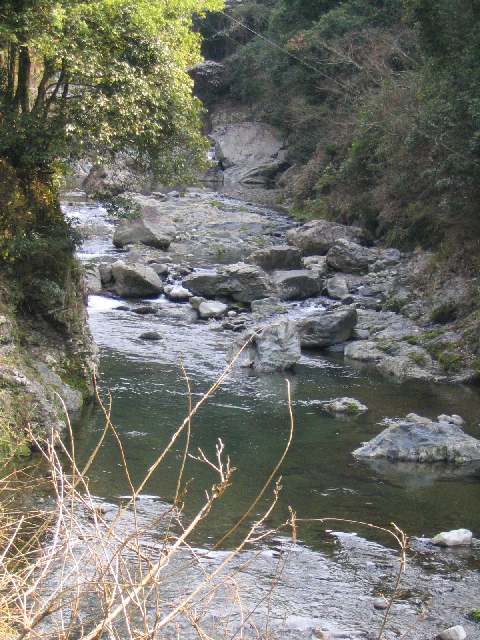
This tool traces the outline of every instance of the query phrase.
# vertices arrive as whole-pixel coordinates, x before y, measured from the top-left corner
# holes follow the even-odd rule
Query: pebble
[[[472,543],[472,538],[473,536],[471,531],[466,529],[460,529],[447,532],[442,532],[435,536],[432,540],[433,544],[439,546],[449,547],[458,546],[470,546]]]
[[[385,597],[380,597],[374,599],[373,604],[374,608],[378,610],[385,610],[387,609],[389,604]]]
[[[133,309],[133,312],[140,315],[144,315],[155,314],[156,310],[153,306],[147,305],[143,306],[141,306]]]
[[[459,625],[449,628],[437,635],[437,640],[465,640],[467,637],[465,630],[462,626]]]
[[[150,332],[146,332],[140,335],[139,338],[143,340],[154,341],[162,340],[161,339],[161,335],[157,332],[154,331]]]

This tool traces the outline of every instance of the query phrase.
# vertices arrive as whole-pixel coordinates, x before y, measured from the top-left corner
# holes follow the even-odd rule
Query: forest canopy
[[[105,154],[128,149],[141,164],[165,172],[181,172],[203,152],[203,140],[200,134],[200,104],[192,95],[192,85],[186,69],[200,61],[200,36],[192,30],[192,17],[223,6],[220,0],[5,0],[0,5],[0,156],[20,170],[50,169],[54,161],[80,157],[90,153]]]

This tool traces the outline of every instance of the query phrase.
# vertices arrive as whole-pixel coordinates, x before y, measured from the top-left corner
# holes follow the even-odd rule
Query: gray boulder
[[[198,296],[192,296],[189,300],[189,302],[191,306],[194,310],[198,310],[200,306],[203,302],[206,302],[206,299],[202,297]]]
[[[353,452],[354,456],[358,458],[384,458],[394,461],[400,461],[424,463],[445,462],[458,464],[480,460],[480,441],[466,434],[459,426],[445,422],[439,423],[431,421],[427,418],[421,423],[416,415],[416,420],[405,419],[397,422],[385,421],[389,426],[373,439]]]
[[[323,288],[323,281],[315,271],[305,269],[301,270],[277,271],[273,274],[272,280],[277,289],[280,300],[296,300],[308,298],[319,294]]]
[[[437,635],[435,640],[466,640],[467,636],[465,629],[460,625],[456,625],[458,626],[451,627],[443,631]]]
[[[154,224],[143,219],[138,220],[121,222],[114,232],[113,241],[115,247],[122,248],[131,244],[140,244],[164,250],[168,249],[173,238],[160,229]]]
[[[333,310],[323,313],[316,313],[308,316],[299,321],[298,326],[302,347],[309,348],[320,348],[344,342],[351,337],[357,321],[357,313],[355,309],[350,307]]]
[[[216,271],[199,273],[194,273],[185,278],[183,283],[194,295],[212,298],[219,296],[226,296],[240,302],[250,303],[255,300],[268,297],[271,289],[271,284],[266,273],[257,266],[244,263],[237,263],[220,268]]]
[[[85,267],[85,282],[86,290],[88,294],[97,294],[101,292],[103,288],[103,284],[101,278],[101,276],[98,265],[90,264]]]
[[[342,225],[324,220],[317,220],[308,223],[298,228],[290,230],[287,234],[287,239],[288,243],[299,248],[305,256],[320,255],[325,255],[337,240],[343,239],[355,242],[359,242],[363,239],[364,235],[363,231],[358,227]]]
[[[432,540],[433,545],[446,547],[465,546],[471,546],[473,537],[473,535],[471,531],[467,529],[459,529],[437,534]]]
[[[192,296],[192,294],[189,290],[182,286],[177,284],[178,285],[168,285],[164,287],[164,292],[167,297],[172,301],[181,302],[189,300]]]
[[[371,250],[356,243],[345,239],[339,239],[332,245],[327,254],[327,263],[333,270],[349,273],[367,273],[369,264],[374,261],[375,255]]]
[[[315,270],[320,275],[325,275],[328,271],[328,266],[326,260],[326,256],[308,256],[304,257],[302,261],[304,268],[309,269]]]
[[[112,283],[113,278],[112,269],[112,264],[103,262],[98,265],[102,285],[107,286]]]
[[[341,275],[337,274],[327,279],[326,286],[327,292],[329,297],[333,299],[339,300],[343,300],[350,296],[348,284],[346,278]]]
[[[285,246],[274,246],[258,250],[249,256],[248,261],[257,265],[266,271],[297,269],[302,269],[302,257],[299,249],[287,245]]]
[[[227,312],[228,306],[220,302],[216,301],[205,301],[201,302],[198,308],[198,312],[201,319],[222,318]]]
[[[122,261],[118,261],[112,264],[112,274],[114,281],[114,290],[120,296],[130,298],[139,298],[157,295],[163,292],[163,285],[159,277],[150,267],[140,264],[127,264]]]
[[[195,272],[186,277],[183,281],[184,287],[191,291],[195,296],[202,297],[213,298],[217,295],[219,295],[219,290],[224,280],[224,278],[216,271],[210,271],[208,272]]]
[[[283,319],[264,327],[250,330],[238,337],[230,355],[234,356],[250,337],[252,341],[243,351],[238,361],[240,366],[252,368],[257,371],[262,372],[284,371],[293,368],[301,358],[301,349],[299,336],[295,324],[287,319]]]

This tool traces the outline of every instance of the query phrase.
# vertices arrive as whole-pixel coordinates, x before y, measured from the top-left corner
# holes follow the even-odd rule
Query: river
[[[281,469],[282,489],[279,505],[267,524],[275,528],[288,518],[290,505],[301,518],[335,517],[387,525],[393,521],[412,537],[428,538],[441,531],[464,527],[480,533],[480,479],[436,466],[369,465],[355,461],[350,452],[379,432],[381,419],[401,417],[412,411],[432,418],[441,413],[463,415],[469,433],[479,436],[479,392],[468,386],[399,381],[344,362],[341,352],[311,352],[304,354],[298,368],[287,377],[291,384],[296,427],[293,444]],[[101,393],[111,390],[113,398],[113,421],[122,440],[133,484],[138,483],[186,414],[188,397],[182,366],[188,374],[194,399],[199,399],[224,368],[233,335],[216,321],[193,323],[182,305],[159,298],[160,309],[156,316],[134,314],[135,307],[145,303],[92,294],[89,299],[89,326],[99,350],[99,373]],[[396,564],[387,539],[359,527],[336,524],[327,532],[318,524],[307,524],[298,531],[299,542],[290,557],[275,600],[282,611],[272,624],[279,637],[314,637],[320,627],[339,638],[365,638],[380,624],[381,615],[370,603],[390,578]],[[191,449],[211,452],[220,437],[236,469],[232,486],[209,518],[194,534],[193,543],[206,551],[247,508],[279,459],[288,437],[289,425],[285,374],[256,375],[241,369],[235,370],[193,420]],[[394,609],[386,638],[399,638],[419,613],[421,605],[432,599],[430,613],[407,637],[419,640],[454,624],[462,624],[475,635],[480,629],[465,619],[466,612],[480,605],[478,579],[480,550],[442,551],[416,541],[402,601]],[[101,206],[69,196],[63,206],[67,215],[89,231],[78,255],[85,264],[119,255],[110,242],[113,228]],[[113,442],[103,447],[90,475],[90,489],[100,501],[113,505],[130,491]],[[144,490],[150,499],[169,503],[175,494],[179,463],[184,452],[182,439]],[[104,426],[100,410],[93,406],[86,409],[76,429],[76,450],[80,461],[86,460]],[[246,577],[251,600],[267,589],[272,559],[288,541],[282,537],[264,545],[262,558]],[[184,477],[194,479],[187,490],[185,516],[196,512],[213,477],[208,468],[190,459]],[[369,407],[366,414],[338,419],[326,415],[319,408],[320,401],[341,396],[355,397]],[[289,221],[274,211],[244,202],[234,204],[270,218],[280,237]],[[322,298],[304,303],[290,303],[289,313],[295,317],[307,306],[322,305]],[[146,342],[138,336],[147,330],[161,333],[159,342]],[[218,194],[211,194],[228,209],[233,200]],[[235,543],[235,537],[224,544],[226,550]]]

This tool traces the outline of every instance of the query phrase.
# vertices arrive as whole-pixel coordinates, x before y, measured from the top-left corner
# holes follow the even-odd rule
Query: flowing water
[[[371,465],[355,461],[350,452],[383,429],[378,423],[384,418],[401,417],[412,411],[432,418],[442,413],[463,415],[470,434],[480,437],[480,395],[476,388],[416,382],[400,382],[344,362],[341,353],[312,352],[305,354],[295,372],[288,375],[292,390],[296,426],[293,445],[282,467],[282,492],[279,506],[269,524],[278,525],[287,519],[289,504],[303,518],[333,517],[353,519],[384,525],[394,521],[410,535],[427,538],[440,531],[465,527],[480,535],[480,477],[441,466]],[[188,374],[195,402],[223,370],[233,334],[216,323],[191,323],[185,314],[185,306],[164,301],[157,316],[142,316],[119,308],[123,300],[91,295],[89,302],[90,327],[100,353],[101,389],[113,392],[113,419],[123,442],[133,483],[138,483],[186,414],[189,399],[181,365]],[[193,420],[191,449],[201,448],[207,453],[213,453],[216,440],[221,437],[236,469],[233,485],[207,522],[195,534],[195,544],[204,548],[228,529],[253,499],[275,465],[287,441],[289,426],[285,375],[277,374],[258,376],[244,370],[235,370]],[[336,561],[338,599],[346,598],[349,582],[362,572],[357,566],[344,567],[352,538],[339,533],[333,542],[320,526],[310,524],[299,531],[303,552],[289,580],[297,579],[297,591],[284,595],[298,613],[300,607],[296,599],[307,588],[315,604],[298,616],[310,619],[320,605],[324,563]],[[84,262],[117,253],[111,245],[112,228],[100,206],[72,201],[64,205],[66,213],[92,229],[79,254]],[[118,452],[113,442],[104,448],[89,475],[91,492],[109,503],[130,491],[118,458]],[[175,495],[178,466],[184,451],[181,439],[144,491],[167,502]],[[76,447],[79,458],[86,459],[103,428],[102,414],[96,407],[87,408],[77,429]],[[214,479],[206,467],[190,459],[184,477],[193,479],[186,498],[186,513],[193,513],[204,500],[204,491]],[[320,409],[319,401],[342,396],[355,397],[370,408],[364,415],[339,419],[326,416]],[[363,531],[369,541],[357,537],[357,545],[367,566],[370,553],[378,559],[377,543],[388,542]],[[478,553],[453,558],[466,573],[479,567]],[[144,331],[159,331],[162,340],[148,343],[138,338]],[[301,314],[305,306],[323,304],[321,300],[291,306],[291,315]],[[350,592],[350,616],[357,615],[355,594]],[[333,529],[349,531],[348,526],[335,525]],[[303,629],[301,620],[296,627],[297,635]]]

